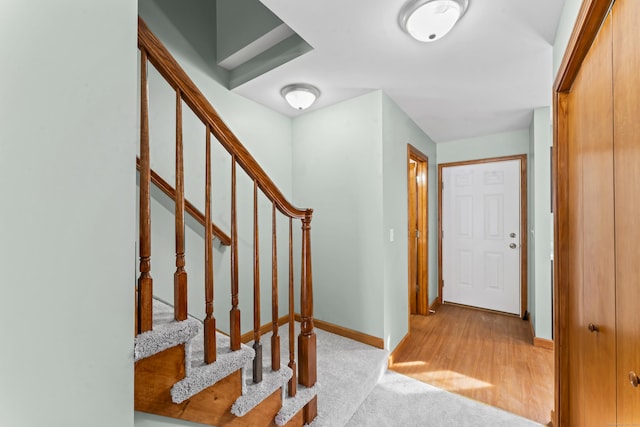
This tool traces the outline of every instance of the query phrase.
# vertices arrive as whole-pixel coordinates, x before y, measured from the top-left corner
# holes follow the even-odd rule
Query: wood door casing
[[[521,164],[520,177],[520,185],[521,227],[520,231],[521,257],[521,308],[520,317],[524,318],[527,311],[528,303],[528,229],[527,184],[527,154],[519,155],[480,159],[465,161],[438,164],[438,263],[438,302],[442,305],[443,283],[442,271],[443,267],[442,229],[442,213],[443,203],[442,194],[443,184],[442,180],[444,168],[454,166],[467,165],[491,162],[519,159]]]
[[[417,163],[411,159],[409,162],[409,169],[408,188],[409,206],[408,210],[409,214],[408,219],[409,225],[408,232],[409,254],[408,252],[409,272],[409,314],[417,314],[417,299],[418,295],[417,286],[417,256],[418,250],[417,245],[417,241],[414,230],[417,229],[417,214],[416,187]]]
[[[429,234],[428,221],[428,157],[417,149],[409,144],[407,148],[408,208],[408,239],[409,269],[408,275],[409,285],[409,300],[410,314],[429,315],[428,276],[428,238]],[[412,176],[412,164],[416,166]]]
[[[572,401],[582,410],[571,410],[574,417],[571,425],[591,427],[616,424],[615,338],[615,274],[613,186],[613,135],[611,24],[610,17],[605,22],[581,68],[569,97],[569,141],[573,148],[570,152],[569,168],[573,170],[571,174],[570,191],[580,194],[569,209],[580,221],[574,225],[575,231],[571,236],[577,236],[580,241],[573,249],[576,254],[582,254],[582,259],[577,258],[571,265],[574,270],[582,269],[582,273],[572,270],[572,275],[576,280],[571,282],[575,293],[572,299],[574,310],[581,315],[572,326],[576,345],[570,347],[570,358],[579,358],[578,366],[572,367],[571,388],[576,397]],[[599,331],[589,332],[589,324],[596,326]],[[579,399],[588,399],[583,405]]]
[[[638,305],[640,298],[640,254],[638,247],[640,240],[640,228],[637,223],[640,216],[640,144],[638,140],[640,133],[640,51],[640,40],[637,34],[640,26],[640,3],[636,0],[617,1],[612,8],[613,21],[614,115],[614,135],[616,238],[616,252],[617,368],[618,395],[617,418],[618,425],[640,425],[640,387],[636,388],[632,387],[628,379],[629,370],[640,374],[640,309]]]

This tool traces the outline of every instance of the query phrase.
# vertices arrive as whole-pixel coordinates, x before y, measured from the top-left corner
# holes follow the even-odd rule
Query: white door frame
[[[521,240],[521,276],[520,280],[521,284],[521,302],[520,317],[524,319],[528,315],[527,311],[528,297],[528,285],[527,281],[528,273],[528,268],[527,264],[528,256],[527,197],[527,154],[457,162],[439,164],[438,167],[438,291],[438,301],[443,304],[443,287],[442,268],[443,264],[442,237],[442,168],[484,163],[505,161],[512,160],[520,160],[521,168],[520,183],[520,187],[521,228],[520,232]]]

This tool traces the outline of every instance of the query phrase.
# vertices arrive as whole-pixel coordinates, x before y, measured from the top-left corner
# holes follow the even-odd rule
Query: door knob
[[[629,380],[631,385],[635,388],[640,384],[640,381],[638,376],[634,371],[630,371],[628,375]]]
[[[599,328],[598,326],[593,324],[594,323],[589,323],[588,328],[589,331],[592,332],[599,332]]]
[[[516,236],[516,233],[512,232],[511,234],[510,232],[510,237],[513,238],[517,237]]]
[[[512,243],[508,246],[512,249],[514,249],[518,246],[514,243]]]

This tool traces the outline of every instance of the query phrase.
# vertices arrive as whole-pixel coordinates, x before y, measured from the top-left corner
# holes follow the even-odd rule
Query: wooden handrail
[[[152,169],[150,170],[151,182],[170,198],[175,201],[176,193],[174,188],[158,174]],[[191,203],[187,200],[185,200],[185,211],[199,223],[205,227],[206,222],[205,219],[205,215],[200,211]],[[213,235],[220,240],[221,244],[225,246],[231,246],[231,238],[221,229],[212,222],[211,224]],[[136,166],[138,171],[140,171],[140,159],[136,157]]]
[[[236,165],[240,166],[253,182],[254,262],[254,357],[253,382],[260,382],[262,378],[262,354],[260,316],[260,260],[258,218],[258,189],[262,192],[272,204],[272,318],[273,341],[272,368],[277,370],[280,365],[278,326],[278,309],[276,216],[277,210],[289,219],[289,348],[289,366],[296,371],[293,319],[293,252],[292,219],[300,219],[302,226],[300,303],[301,311],[301,331],[298,337],[298,355],[297,372],[293,374],[288,390],[290,396],[296,395],[296,382],[306,387],[315,386],[317,378],[316,339],[313,321],[313,289],[310,232],[313,209],[298,209],[290,204],[261,167],[221,119],[215,110],[163,45],[139,16],[138,45],[141,51],[142,64],[141,159],[137,163],[141,172],[140,279],[138,289],[138,332],[145,332],[144,322],[151,318],[150,300],[146,303],[151,291],[150,264],[149,186],[151,182],[176,201],[176,191],[150,168],[149,147],[146,65],[149,61],[176,92],[176,173],[178,194],[183,187],[182,166],[181,103],[185,103],[206,127],[206,217],[185,199],[183,208],[205,227],[205,300],[207,317],[205,321],[205,363],[215,361],[215,319],[213,315],[213,268],[211,242],[213,233],[226,245],[231,245],[231,271],[230,350],[239,350],[241,344],[238,274],[238,251]],[[231,238],[225,234],[211,222],[211,180],[210,137],[212,133],[231,156]],[[183,242],[178,230],[185,225],[178,217],[182,210],[177,206],[176,221],[176,240],[177,268],[182,266]],[[317,398],[313,397],[303,408],[303,422],[310,423],[317,416]]]
[[[304,219],[307,211],[293,206],[284,196],[262,168],[223,121],[213,107],[154,34],[150,31],[144,21],[139,16],[138,21],[138,45],[147,52],[148,59],[171,86],[182,94],[182,99],[200,119],[204,124],[210,126],[211,131],[224,148],[232,155],[251,179],[257,182],[259,187],[269,200],[276,204],[279,211],[288,216],[299,219]]]

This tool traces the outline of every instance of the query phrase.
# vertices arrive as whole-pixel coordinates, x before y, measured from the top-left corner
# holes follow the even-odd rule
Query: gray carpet
[[[529,420],[473,400],[463,397],[388,370],[345,427],[455,427],[537,427],[542,425]]]
[[[374,387],[385,370],[388,352],[316,328],[317,350],[318,417],[309,426],[314,427],[333,427],[344,426]],[[288,325],[278,328],[281,342],[281,358],[283,366],[289,363]],[[277,418],[278,425],[287,419],[298,410],[289,407],[289,402],[284,401],[285,408]],[[262,337],[263,349],[263,355],[270,355],[270,347],[271,333]],[[299,323],[296,323],[296,347],[299,333]],[[270,360],[265,359],[264,367],[270,366]],[[304,405],[296,405],[291,402],[292,407],[300,407]]]

